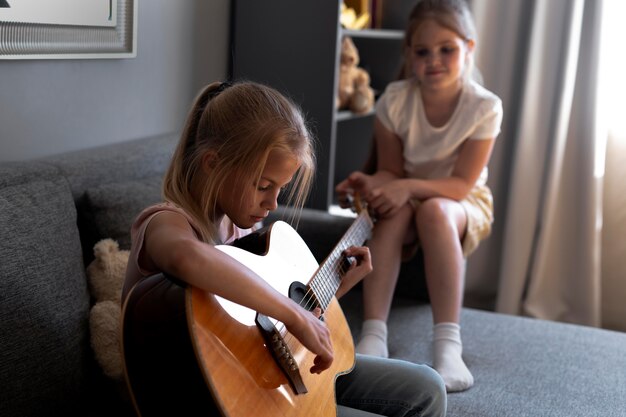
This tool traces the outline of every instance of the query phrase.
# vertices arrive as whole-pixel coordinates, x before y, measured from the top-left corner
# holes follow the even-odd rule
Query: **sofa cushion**
[[[86,195],[87,191],[105,184],[119,184],[128,181],[134,181],[157,176],[162,176],[166,169],[178,140],[178,134],[166,134],[166,135],[150,137],[65,153],[44,158],[40,161],[57,167],[68,182],[75,202],[84,257],[83,262],[86,267],[93,259],[92,248],[97,241],[103,238],[113,237],[107,234],[100,234],[96,229],[86,201]]]
[[[0,265],[0,372],[6,382],[0,391],[0,416],[75,415],[87,385],[90,356],[88,334],[88,316],[89,300],[76,221],[76,212],[68,184],[58,173],[56,169],[42,164],[0,164],[0,220],[2,261]]]
[[[86,217],[92,221],[94,235],[89,238],[96,242],[105,238],[111,238],[118,242],[120,249],[126,250],[130,249],[130,228],[136,216],[147,206],[161,201],[161,187],[162,179],[160,175],[140,180],[105,184],[87,189],[85,196],[86,202]]]
[[[448,417],[535,416],[567,417],[578,416],[624,416],[626,406],[626,334],[597,328],[502,314],[463,307],[461,315],[461,329],[463,340],[463,357],[475,379],[475,385],[468,391],[448,394]],[[393,357],[417,363],[432,363],[432,313],[430,305],[396,297],[389,316],[389,355]],[[360,291],[352,291],[342,298],[340,302],[354,336],[357,341],[361,329],[362,303]]]
[[[107,183],[119,183],[162,175],[166,170],[178,140],[178,134],[170,134],[161,136],[150,137],[71,152],[45,158],[44,161],[59,168],[62,175],[66,177],[77,205],[81,203],[86,190]]]

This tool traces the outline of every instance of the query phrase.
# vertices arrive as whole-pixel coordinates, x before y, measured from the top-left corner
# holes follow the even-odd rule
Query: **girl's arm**
[[[421,200],[433,197],[445,197],[459,201],[465,198],[475,185],[483,169],[488,162],[495,142],[494,138],[489,139],[473,140],[466,140],[463,144],[451,176],[446,178],[426,180],[422,180],[416,179],[411,181],[411,197],[416,198]]]
[[[374,127],[375,150],[377,155],[377,163],[376,172],[371,175],[358,171],[352,173],[343,181],[338,184],[335,189],[340,205],[345,208],[350,206],[345,196],[358,191],[363,199],[369,200],[371,191],[393,180],[398,179],[403,177],[403,171],[404,163],[402,155],[402,145],[400,139],[384,127],[376,116]]]
[[[170,212],[163,212],[151,220],[145,232],[144,245],[139,262],[147,266],[154,266],[159,270],[172,275],[192,285],[271,317],[284,323],[288,330],[308,349],[317,355],[312,371],[318,373],[328,368],[332,363],[333,355],[329,331],[322,321],[290,299],[279,293],[255,273],[244,265],[210,245],[198,240],[186,219],[181,215]]]
[[[474,186],[484,168],[488,162],[495,142],[495,138],[479,140],[466,140],[463,144],[451,176],[438,179],[422,179],[402,178],[394,180],[374,189],[369,195],[368,204],[382,216],[392,215],[412,198],[422,200],[434,197],[443,197],[459,201],[466,197]],[[403,167],[402,149],[400,139],[380,123],[377,123],[377,149],[379,153],[379,170],[390,171],[396,166]]]
[[[384,126],[377,116],[374,125],[374,130],[377,155],[377,173],[387,176],[394,179],[398,179],[404,177],[404,166],[403,147],[401,139],[395,134]]]

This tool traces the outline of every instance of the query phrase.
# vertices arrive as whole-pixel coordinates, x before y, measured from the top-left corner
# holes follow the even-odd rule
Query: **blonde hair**
[[[413,35],[423,22],[427,20],[433,20],[441,26],[456,33],[459,37],[467,43],[471,41],[476,42],[477,35],[473,18],[466,0],[419,0],[410,13],[408,23],[405,32],[403,45],[404,49],[404,62],[400,69],[399,79],[411,78],[412,74],[410,55],[411,53],[411,39]],[[472,57],[470,57],[470,61],[465,75],[465,79],[474,78],[477,82],[482,82],[482,78],[474,65]]]
[[[312,184],[315,165],[315,155],[313,147],[313,140],[300,110],[295,104],[273,88],[252,82],[242,82],[234,84],[215,82],[205,87],[197,97],[190,111],[180,139],[163,182],[163,194],[165,199],[186,210],[196,221],[202,232],[204,242],[217,243],[217,227],[212,220],[217,207],[217,198],[224,186],[225,178],[235,173],[237,180],[255,183],[259,181],[269,154],[274,150],[286,151],[300,162],[300,167],[297,171],[286,195],[286,203],[301,209]],[[205,156],[211,152],[211,171],[209,175],[204,172]]]

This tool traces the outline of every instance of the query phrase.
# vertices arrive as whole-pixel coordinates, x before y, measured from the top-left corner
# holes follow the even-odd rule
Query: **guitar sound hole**
[[[313,311],[317,307],[321,307],[319,302],[312,291],[305,285],[300,282],[294,281],[289,288],[289,298],[293,300],[301,306],[309,311]],[[323,315],[319,318],[323,320]]]

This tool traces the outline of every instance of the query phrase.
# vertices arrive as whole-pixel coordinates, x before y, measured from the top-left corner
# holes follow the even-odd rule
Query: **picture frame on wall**
[[[84,59],[135,58],[137,51],[137,0],[0,0],[0,59]]]

